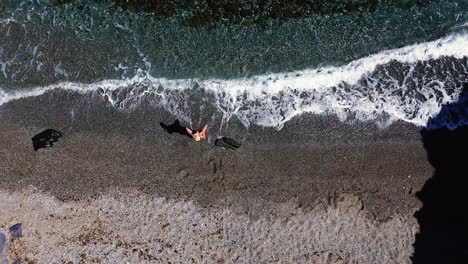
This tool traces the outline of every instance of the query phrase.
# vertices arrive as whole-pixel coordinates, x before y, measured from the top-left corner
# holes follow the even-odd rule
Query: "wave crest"
[[[247,127],[251,124],[280,128],[293,117],[305,113],[324,114],[335,114],[342,120],[375,120],[381,125],[388,125],[394,120],[401,120],[422,126],[426,125],[429,119],[440,111],[442,105],[455,101],[468,79],[468,34],[456,34],[438,40],[383,52],[360,59],[340,67],[330,67],[279,74],[262,75],[244,79],[223,80],[219,79],[206,80],[192,79],[171,80],[146,76],[140,76],[123,80],[108,80],[90,84],[72,83],[64,83],[31,89],[27,91],[7,92],[0,90],[0,105],[22,97],[37,96],[54,89],[63,89],[81,92],[97,92],[117,108],[130,108],[138,106],[142,101],[149,101],[166,109],[180,118],[190,120],[193,113],[210,107],[222,113],[226,119],[236,115]]]

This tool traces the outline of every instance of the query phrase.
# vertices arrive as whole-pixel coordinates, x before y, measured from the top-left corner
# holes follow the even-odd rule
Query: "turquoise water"
[[[78,1],[60,6],[53,1],[0,1],[0,105],[23,97],[36,96],[55,89],[64,89],[86,93],[99,93],[118,109],[136,108],[141,101],[148,101],[171,112],[180,119],[190,122],[208,108],[212,110],[210,116],[221,115],[223,120],[236,116],[246,125],[254,124],[281,128],[291,118],[304,113],[335,114],[342,120],[377,120],[383,127],[397,119],[423,126],[446,104],[455,101],[468,79],[468,1],[428,1],[423,4],[378,4],[375,8],[341,13],[311,14],[297,19],[268,19],[256,24],[221,19],[213,25],[195,28],[186,26],[187,14],[181,11],[172,17],[159,17],[141,12],[128,12],[109,1]]]
[[[169,18],[161,18],[139,12],[133,13],[124,11],[111,2],[89,3],[85,1],[75,1],[71,4],[58,6],[52,1],[11,1],[1,0],[0,16],[3,21],[0,25],[0,50],[0,61],[10,61],[6,70],[0,73],[0,83],[10,87],[45,85],[61,80],[89,82],[111,78],[124,78],[134,76],[138,71],[149,72],[153,77],[178,78],[228,78],[243,77],[267,73],[284,72],[342,64],[384,50],[439,38],[449,33],[458,25],[462,25],[468,21],[468,1],[433,1],[426,5],[403,9],[396,6],[377,6],[376,10],[329,15],[311,15],[306,18],[281,20],[271,19],[261,25],[244,26],[238,23],[220,22],[214,26],[202,28],[190,28],[183,25],[183,14]]]

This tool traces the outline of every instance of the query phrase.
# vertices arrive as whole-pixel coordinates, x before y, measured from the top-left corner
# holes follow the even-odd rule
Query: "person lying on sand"
[[[206,132],[208,128],[208,124],[206,124],[201,131],[192,131],[191,129],[187,128],[186,129],[187,132],[193,137],[195,141],[199,141],[203,139],[206,139]]]

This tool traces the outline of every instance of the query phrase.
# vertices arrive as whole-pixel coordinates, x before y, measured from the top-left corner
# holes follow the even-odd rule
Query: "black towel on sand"
[[[240,147],[241,147],[242,144],[231,138],[225,137],[220,138],[216,139],[215,143],[215,146],[222,147],[228,149],[236,149]]]

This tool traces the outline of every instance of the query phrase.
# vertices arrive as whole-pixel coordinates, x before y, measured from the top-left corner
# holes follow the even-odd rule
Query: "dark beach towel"
[[[34,150],[36,151],[41,148],[52,147],[54,142],[57,142],[60,137],[62,137],[62,133],[53,129],[46,129],[32,138],[33,146]]]
[[[231,138],[227,137],[223,137],[215,140],[215,146],[222,147],[228,149],[236,149],[242,146],[242,144]]]

